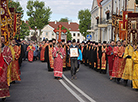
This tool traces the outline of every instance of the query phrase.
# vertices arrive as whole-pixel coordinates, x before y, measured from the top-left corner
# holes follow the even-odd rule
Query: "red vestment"
[[[113,66],[112,77],[115,78],[121,78],[124,70],[125,63],[125,59],[123,59],[123,55],[125,51],[124,47],[122,46],[120,47],[116,46],[118,47],[114,47],[113,51],[114,53],[114,57],[115,57]]]
[[[3,98],[10,97],[9,88],[7,82],[7,66],[11,63],[12,59],[12,55],[10,50],[9,47],[5,46],[2,48],[1,58],[0,56],[0,58],[2,62],[0,64],[3,64],[1,65],[0,66],[1,68],[0,69],[2,69],[3,70],[0,77],[0,98]],[[3,61],[4,59],[4,63],[2,63]]]
[[[109,69],[109,76],[113,75],[112,74],[113,66],[114,60],[113,49],[110,45],[106,50],[107,58],[108,56]]]
[[[18,60],[20,56],[21,51],[20,47],[19,47],[17,45],[13,46],[13,48],[15,53],[14,58],[16,59],[13,59],[11,73],[11,81],[21,81],[20,76],[21,72],[20,74],[20,70]]]
[[[33,53],[35,49],[36,48],[32,46],[28,46],[27,48],[28,54],[28,61],[31,61],[29,62],[33,61]]]
[[[106,70],[107,65],[106,67],[107,60],[106,62],[107,59],[106,56],[106,52],[105,54],[107,47],[104,48],[102,45],[102,53],[103,51],[102,56],[101,61],[102,59],[101,63],[102,62],[101,68],[102,70]]]
[[[48,44],[47,43],[43,46],[41,46],[40,59],[42,61],[46,60],[45,59],[45,49]]]
[[[52,55],[53,53],[54,61],[54,76],[57,77],[62,77],[63,71],[63,60],[65,56],[65,52],[63,48],[55,47],[53,50]],[[61,55],[58,53],[57,52],[57,51],[61,52]]]
[[[100,64],[99,51],[99,47],[97,47],[97,67],[98,71],[100,68]]]

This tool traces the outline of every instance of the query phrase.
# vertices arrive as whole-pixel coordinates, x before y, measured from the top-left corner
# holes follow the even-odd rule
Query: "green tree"
[[[87,31],[89,27],[89,25],[91,22],[91,14],[89,10],[87,9],[83,10],[80,10],[78,14],[79,24],[79,28],[81,33],[84,37],[88,36],[86,35],[89,34]]]
[[[17,12],[21,12],[22,13],[21,17],[23,17],[23,13],[24,11],[20,4],[20,2],[16,1],[16,2],[12,0],[9,0],[8,5],[9,8],[14,8],[15,14]]]
[[[43,33],[41,31],[45,25],[47,25],[50,19],[50,16],[52,12],[50,8],[49,7],[45,7],[45,3],[41,1],[36,0],[36,1],[29,0],[27,3],[27,15],[29,16],[28,21],[30,22],[28,22],[31,28],[35,30],[35,32],[37,27],[38,30],[39,28],[40,34],[38,36],[38,40],[40,40],[40,35]],[[34,27],[36,26],[36,28]]]
[[[28,23],[27,25],[23,20],[22,22],[21,29],[20,34],[21,35],[19,35],[21,39],[25,39],[25,36],[28,36],[30,32],[29,27]]]
[[[59,22],[69,22],[69,20],[66,16],[66,18],[61,18]]]

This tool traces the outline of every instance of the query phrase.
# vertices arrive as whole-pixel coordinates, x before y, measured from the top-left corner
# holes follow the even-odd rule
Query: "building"
[[[101,42],[105,41],[109,42],[112,39],[114,39],[114,30],[112,26],[112,14],[121,15],[122,15],[122,11],[126,9],[126,7],[128,11],[134,11],[134,8],[135,0],[127,0],[127,3],[125,2],[126,0],[93,0],[91,12],[91,30],[88,31],[91,32],[91,33],[93,40],[97,41],[101,41]]]
[[[46,39],[50,40],[54,38],[54,39],[58,39],[58,37],[56,33],[55,34],[54,29],[57,29],[58,28],[58,24],[59,26],[60,24],[69,30],[72,36],[72,40],[75,39],[76,41],[80,41],[81,42],[85,39],[79,31],[79,24],[78,24],[74,22],[58,22],[54,21],[56,22],[49,22],[49,24],[45,26],[42,30],[42,35],[39,37],[42,39]],[[67,38],[66,34],[62,34],[61,39],[65,39],[67,42]]]

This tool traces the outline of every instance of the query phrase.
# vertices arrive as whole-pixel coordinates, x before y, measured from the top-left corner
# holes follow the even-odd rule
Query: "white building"
[[[109,42],[113,37],[114,40],[113,32],[114,34],[114,28],[112,31],[112,13],[115,14],[119,15],[119,12],[121,16],[122,14],[122,10],[125,10],[125,1],[127,0],[93,0],[91,12],[91,30],[88,31],[91,32],[93,40],[97,41],[101,41],[101,42],[105,41]],[[128,0],[127,5],[127,10],[130,11],[134,11],[134,8],[135,0]],[[112,6],[113,4],[113,8]]]

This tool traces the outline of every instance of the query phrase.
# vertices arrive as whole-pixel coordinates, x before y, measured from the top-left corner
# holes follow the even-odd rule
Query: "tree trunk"
[[[38,41],[40,41],[40,37],[42,32],[41,33],[41,29],[39,29],[39,33],[40,32],[38,36]]]

